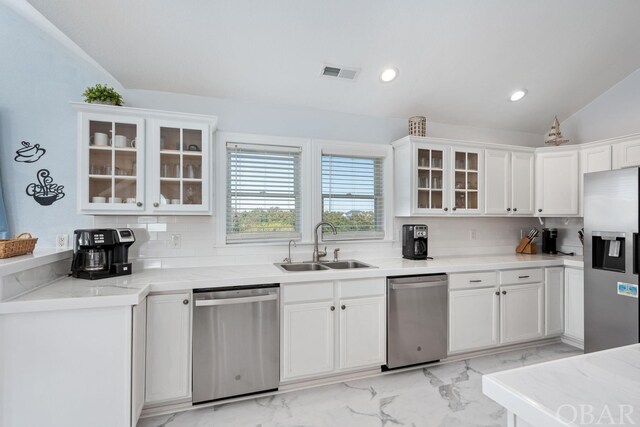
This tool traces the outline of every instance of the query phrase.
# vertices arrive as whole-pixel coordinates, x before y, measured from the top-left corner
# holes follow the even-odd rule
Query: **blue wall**
[[[81,100],[81,94],[85,87],[100,82],[115,84],[106,76],[10,9],[0,2],[0,173],[11,234],[27,231],[40,238],[38,247],[54,247],[56,233],[71,234],[74,228],[92,226],[92,217],[76,215],[76,114],[68,102]],[[28,184],[36,180],[36,173],[41,168],[49,169],[55,183],[64,185],[66,196],[49,207],[42,206],[26,195],[25,190]],[[23,140],[39,144],[48,151],[37,163],[18,163],[14,161],[15,153]]]

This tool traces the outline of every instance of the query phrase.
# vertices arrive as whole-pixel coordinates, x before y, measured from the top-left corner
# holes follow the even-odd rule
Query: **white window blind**
[[[384,159],[338,155],[322,154],[322,194],[323,220],[333,223],[337,227],[338,234],[333,236],[328,227],[323,234],[323,240],[376,239],[384,238],[383,164]]]
[[[301,148],[291,147],[227,143],[227,194],[226,231],[228,243],[273,239],[293,239],[300,238],[301,191],[300,186],[301,162]]]

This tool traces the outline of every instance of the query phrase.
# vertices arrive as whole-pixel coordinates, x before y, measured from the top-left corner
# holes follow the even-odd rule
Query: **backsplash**
[[[216,246],[216,216],[94,216],[94,227],[128,227],[133,229],[137,240],[130,250],[130,256],[140,267],[153,268],[185,267],[203,265],[235,265],[280,262],[287,254],[287,244],[249,244],[222,246]],[[540,225],[535,218],[502,217],[498,218],[454,217],[450,218],[397,218],[394,222],[393,241],[379,242],[334,242],[326,243],[330,257],[334,248],[340,247],[340,259],[358,258],[365,259],[401,256],[400,230],[403,223],[423,223],[429,225],[429,252],[430,256],[483,255],[512,253],[520,238],[520,230]],[[313,249],[312,243],[299,243],[292,250],[293,261],[310,260]],[[172,235],[179,235],[179,243],[172,239]]]
[[[558,238],[557,243],[558,249],[564,252],[574,252],[578,255],[583,255],[583,246],[579,240],[578,231],[579,230],[584,227],[584,219],[581,217],[577,218],[545,218],[545,228],[558,228]]]

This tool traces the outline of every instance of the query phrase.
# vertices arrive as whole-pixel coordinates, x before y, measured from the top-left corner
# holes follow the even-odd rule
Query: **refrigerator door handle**
[[[633,269],[632,267],[633,274],[638,274],[640,269],[640,260],[639,241],[640,235],[636,232],[634,233],[633,234],[633,255],[632,253],[633,259]]]

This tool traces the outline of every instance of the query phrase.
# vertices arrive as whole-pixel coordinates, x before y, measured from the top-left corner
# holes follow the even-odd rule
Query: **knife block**
[[[523,237],[520,242],[516,248],[516,253],[527,254],[537,254],[538,252],[538,248],[537,244],[533,243],[531,243],[530,239],[527,237]]]

